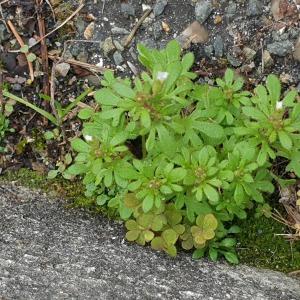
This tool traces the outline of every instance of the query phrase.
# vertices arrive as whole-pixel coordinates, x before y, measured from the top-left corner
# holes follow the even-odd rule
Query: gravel
[[[287,40],[285,41],[280,41],[272,43],[267,45],[267,49],[270,53],[283,57],[292,52],[293,50],[293,44],[291,41]]]
[[[213,9],[212,4],[210,0],[201,0],[196,3],[195,10],[196,20],[200,22],[200,23],[204,23],[212,12]]]

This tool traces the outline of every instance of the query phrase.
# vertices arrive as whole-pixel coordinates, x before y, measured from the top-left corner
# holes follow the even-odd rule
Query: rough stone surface
[[[257,16],[262,14],[263,12],[263,5],[262,1],[258,0],[249,0],[247,10],[247,15],[250,16]]]
[[[195,8],[195,13],[197,21],[201,22],[199,23],[204,23],[211,13],[212,11],[213,10],[211,1],[207,0],[201,0],[197,2]]]
[[[157,0],[154,6],[153,11],[154,15],[157,16],[161,15],[163,12],[168,3],[168,1],[166,0]]]
[[[300,300],[300,288],[299,281],[276,272],[254,269],[243,266],[234,267],[221,263],[215,263],[204,260],[194,262],[188,254],[181,253],[177,258],[173,259],[144,247],[129,244],[123,240],[124,231],[122,226],[101,216],[92,215],[79,210],[65,208],[66,201],[51,198],[40,192],[35,192],[22,188],[0,184],[0,298],[5,300],[26,299],[141,299],[204,299],[219,300],[223,299]]]
[[[272,43],[267,45],[267,50],[271,53],[282,57],[287,55],[288,53],[292,52],[293,48],[293,44],[291,41],[287,40],[286,41],[276,42]]]

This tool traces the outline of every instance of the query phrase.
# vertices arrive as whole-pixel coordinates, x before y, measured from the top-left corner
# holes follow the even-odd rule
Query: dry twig
[[[25,45],[21,37],[18,33],[13,24],[9,19],[7,22],[7,23],[11,31],[14,35],[18,42],[21,48],[25,46]],[[26,52],[25,55],[26,56],[29,69],[30,74],[30,78],[33,83],[34,80],[34,73],[33,66],[32,62],[28,59],[29,52]]]
[[[49,96],[50,92],[49,77],[48,73],[49,67],[48,56],[48,52],[46,42],[44,38],[42,41],[41,39],[41,53],[42,59],[43,79],[43,93]],[[42,5],[41,5],[43,0],[36,0],[38,24],[40,37],[44,36],[45,34],[45,21],[41,14],[41,9]],[[49,102],[45,102],[45,104],[47,103]]]
[[[131,43],[137,31],[146,18],[148,17],[152,10],[152,8],[147,10],[146,10],[144,14],[136,24],[133,28],[129,35],[128,36],[124,44],[124,47],[128,47]]]

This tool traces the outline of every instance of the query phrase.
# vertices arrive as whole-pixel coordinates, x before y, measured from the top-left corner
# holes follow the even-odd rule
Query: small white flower
[[[280,101],[276,103],[276,110],[281,110],[283,107],[283,103],[284,102]]]
[[[85,140],[88,142],[92,141],[93,139],[93,137],[89,135],[84,135]]]
[[[168,78],[169,74],[168,72],[163,72],[159,71],[157,74],[157,78],[158,80],[163,82],[164,81]]]

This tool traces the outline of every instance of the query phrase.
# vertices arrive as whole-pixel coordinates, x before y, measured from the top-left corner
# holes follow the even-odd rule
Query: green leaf
[[[152,150],[154,148],[155,142],[155,129],[153,128],[151,128],[150,132],[146,141],[146,149],[148,152]]]
[[[238,264],[239,262],[239,261],[235,253],[231,252],[225,252],[224,255],[225,259],[232,264]]]
[[[95,92],[94,96],[96,101],[97,102],[103,105],[112,106],[118,106],[119,102],[120,102],[120,98],[116,95],[109,89],[108,88],[104,88]]]
[[[195,58],[193,53],[192,52],[188,52],[190,53],[185,54],[182,59],[182,68],[187,71],[193,66]]]
[[[249,117],[251,117],[251,118],[259,121],[263,121],[267,120],[266,116],[259,110],[257,108],[251,107],[243,107],[242,109],[244,114]]]
[[[127,230],[131,231],[134,230],[138,230],[139,228],[139,227],[135,220],[129,220],[127,221],[126,221],[125,225],[127,229]]]
[[[268,76],[266,81],[266,85],[272,100],[272,103],[275,103],[279,101],[280,100],[281,90],[281,86],[280,81],[277,76],[276,76],[272,74]]]
[[[222,240],[220,244],[220,246],[228,248],[231,248],[235,246],[236,244],[236,239],[232,238],[226,238]]]
[[[223,137],[224,135],[224,131],[222,127],[220,125],[206,122],[194,122],[193,125],[193,127],[203,133],[209,137],[218,139]]]
[[[205,248],[200,248],[202,249],[196,249],[193,253],[193,254],[192,258],[195,259],[199,259],[203,257],[204,257],[205,253]]]
[[[206,184],[203,189],[206,196],[213,205],[216,205],[219,201],[219,195],[215,188],[214,188],[208,184]]]
[[[180,57],[181,49],[179,42],[175,40],[171,40],[167,45],[165,50],[167,55],[168,63],[171,63],[175,61],[178,61]]]
[[[178,234],[172,229],[168,229],[164,231],[163,230],[162,237],[168,245],[172,245],[175,244],[178,238]]]
[[[210,213],[210,214],[205,215],[203,221],[203,230],[213,230],[213,231],[217,229],[218,225],[218,221],[214,215]]]
[[[33,53],[29,53],[26,58],[28,58],[26,59],[30,62],[34,62],[37,58],[35,54]]]
[[[181,168],[177,168],[173,169],[169,174],[168,177],[171,182],[178,182],[184,179],[184,178],[187,174],[187,171],[185,169]]]
[[[71,141],[71,145],[74,150],[78,152],[82,152],[87,153],[89,152],[91,148],[90,145],[83,141],[82,139],[77,138]]]
[[[115,91],[121,96],[125,98],[135,99],[136,93],[128,86],[124,84],[116,82],[113,86],[112,86],[114,90]]]
[[[209,255],[212,261],[217,261],[218,255],[218,251],[214,248],[209,248]]]
[[[299,93],[295,90],[291,90],[293,91],[289,91],[285,97],[284,96],[283,102],[284,106],[288,107],[292,107],[295,106],[296,102],[297,101],[295,101],[298,94]]]
[[[47,178],[50,179],[54,179],[58,174],[59,173],[58,170],[50,170],[48,173]]]
[[[227,232],[230,233],[237,234],[235,233],[240,233],[241,231],[240,227],[236,225],[232,225],[228,230]]]
[[[26,45],[24,45],[20,48],[20,52],[23,53],[28,53],[29,49],[29,46],[25,44]]]
[[[136,240],[138,239],[136,238],[138,238],[140,234],[140,230],[130,230],[132,231],[128,231],[126,234],[126,236],[125,236],[128,241],[132,242]]]
[[[81,112],[78,113],[78,117],[83,120],[87,120],[87,119],[91,118],[92,114],[93,116],[94,110],[91,108],[85,108],[79,111]]]
[[[282,146],[287,149],[289,150],[291,149],[293,144],[292,141],[292,140],[288,134],[284,131],[279,131],[278,134],[279,139]]]
[[[141,123],[143,127],[147,128],[147,129],[151,127],[151,119],[150,114],[147,110],[143,110],[141,113],[140,118],[141,116]]]
[[[231,86],[233,82],[234,77],[234,73],[232,69],[227,69],[225,73],[224,79],[227,86]]]
[[[146,213],[150,211],[153,207],[154,203],[154,199],[153,195],[149,194],[150,195],[147,195],[143,201],[142,206],[144,212]]]

